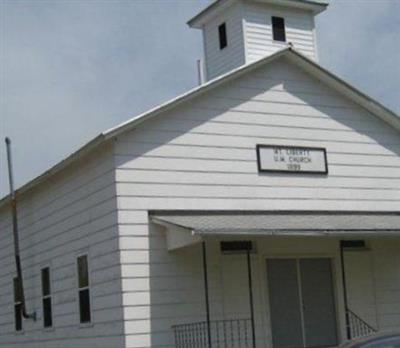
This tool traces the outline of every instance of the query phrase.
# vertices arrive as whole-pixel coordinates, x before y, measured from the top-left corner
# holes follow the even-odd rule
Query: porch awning
[[[400,236],[400,212],[383,213],[379,212],[370,213],[356,212],[271,212],[249,211],[155,211],[150,213],[151,221],[169,227],[175,226],[181,229],[186,229],[191,231],[193,235],[272,235],[283,236],[287,235],[308,236],[338,236],[342,237],[395,236]]]

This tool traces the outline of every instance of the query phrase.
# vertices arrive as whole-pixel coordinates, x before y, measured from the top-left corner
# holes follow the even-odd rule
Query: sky
[[[201,31],[188,28],[185,22],[208,4],[207,0],[0,0],[0,198],[8,193],[8,185],[4,137],[9,136],[13,143],[15,185],[20,186],[48,169],[100,133],[197,85],[196,60],[202,56]],[[332,0],[329,9],[317,17],[317,33],[320,64],[400,115],[400,0]]]

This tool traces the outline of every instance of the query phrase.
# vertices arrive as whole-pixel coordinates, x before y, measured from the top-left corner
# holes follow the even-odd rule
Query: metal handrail
[[[348,323],[349,326],[348,329],[351,337],[349,338],[354,339],[364,337],[371,335],[377,332],[377,330],[372,326],[355,313],[349,309],[347,309]]]
[[[252,348],[251,319],[245,319],[234,319],[210,321],[209,328],[207,321],[194,322],[175,325],[171,326],[174,333],[176,348],[229,348],[233,347],[238,348]],[[358,315],[351,310],[347,308],[346,313],[348,317],[348,331],[350,334],[350,339],[355,339],[365,337],[374,334],[377,330]],[[209,341],[208,331],[211,338]]]
[[[229,319],[227,320],[221,320],[211,321],[208,328],[207,321],[195,322],[185,324],[181,324],[172,326],[174,332],[175,342],[175,348],[229,348],[233,347],[238,348],[248,348],[252,347],[251,323],[251,319]],[[208,339],[208,333],[209,331],[211,340]]]

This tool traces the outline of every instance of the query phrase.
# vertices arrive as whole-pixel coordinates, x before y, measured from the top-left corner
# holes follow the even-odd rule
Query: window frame
[[[219,25],[218,26],[218,37],[219,47],[220,51],[221,51],[228,47],[228,41],[227,26],[226,22],[224,22]]]
[[[272,38],[274,42],[281,43],[286,43],[287,41],[286,28],[286,22],[284,17],[275,15],[272,15],[271,18],[271,22]],[[278,21],[282,21],[283,26],[282,28],[278,28],[276,24],[277,19]],[[283,35],[283,40],[282,40],[276,37],[280,35]],[[275,26],[274,24],[275,21]]]
[[[13,277],[13,282],[12,280],[13,288],[13,301],[14,323],[14,333],[16,334],[20,334],[24,333],[23,317],[22,312],[22,298],[17,298],[23,294],[18,294],[19,290],[18,281],[19,278],[16,276],[17,277]],[[18,312],[19,318],[17,322],[17,320],[17,314]],[[19,307],[19,310],[17,311],[17,307]],[[19,325],[16,323],[19,322]]]
[[[77,316],[79,327],[89,327],[93,326],[92,303],[90,285],[91,287],[90,278],[89,251],[86,251],[75,254],[75,266],[77,290]],[[81,310],[82,309],[81,302],[81,293],[88,291],[89,315],[89,321],[82,321]],[[86,258],[87,278],[87,285],[81,287],[80,281],[79,260],[82,256]]]
[[[51,268],[50,265],[43,265],[40,271],[41,279],[41,288],[42,308],[43,330],[50,330],[54,329],[54,322],[53,317],[54,319],[53,310],[52,285]],[[46,327],[45,322],[45,301],[46,301],[49,300],[50,304],[50,321],[51,325]],[[48,292],[46,295],[44,292],[43,271],[47,269],[48,271]]]

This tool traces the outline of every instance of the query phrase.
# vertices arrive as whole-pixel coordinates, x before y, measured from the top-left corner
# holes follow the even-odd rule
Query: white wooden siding
[[[228,72],[244,64],[245,62],[244,49],[243,30],[241,8],[238,3],[235,5],[230,7],[223,15],[216,18],[205,25],[203,29],[204,49],[206,72],[206,77],[208,81],[218,76]],[[226,24],[228,46],[221,50],[219,44],[219,39],[218,26],[225,22]]]
[[[368,242],[370,251],[354,252],[346,252],[346,266],[348,283],[349,299],[349,307],[374,327],[382,331],[388,331],[397,330],[400,325],[400,239],[384,240],[379,240],[375,239]]]
[[[269,4],[268,5],[249,2],[237,2],[222,13],[218,14],[204,25],[203,29],[204,51],[207,81],[246,64],[253,62],[272,54],[286,47],[289,42],[295,49],[312,59],[317,60],[317,53],[315,31],[314,14],[310,11],[280,7]],[[272,31],[272,16],[284,17],[285,21],[286,42],[274,41]],[[224,50],[219,49],[218,26],[225,22],[227,26],[228,45]]]
[[[115,191],[115,178],[114,163],[111,144],[100,148],[93,154],[64,170],[36,188],[20,197],[18,209],[19,213],[20,243],[28,310],[41,312],[41,289],[40,270],[44,265],[50,266],[53,309],[53,330],[44,330],[41,318],[37,322],[23,321],[24,332],[19,334],[14,333],[13,292],[13,280],[15,270],[11,220],[9,210],[4,207],[0,213],[0,346],[9,347],[58,347],[99,347],[99,341],[103,347],[124,347],[123,334],[121,284],[119,263],[117,217]],[[76,256],[82,251],[89,254],[91,300],[93,325],[84,328],[79,326],[79,316],[77,298]]]
[[[292,43],[295,49],[311,58],[316,60],[316,46],[314,34],[314,16],[311,12],[291,9],[288,9],[251,3],[247,3],[243,5],[244,17],[244,32],[246,52],[246,63],[250,63],[273,53],[280,49],[284,48],[288,42]],[[286,42],[278,42],[273,40],[271,19],[272,15],[285,18]]]
[[[123,281],[125,327],[127,348],[173,347],[172,324],[204,320],[204,299],[199,246],[171,253],[167,252],[165,236],[161,228],[148,224],[148,210],[160,209],[229,210],[322,210],[399,211],[400,189],[400,139],[398,133],[380,120],[282,59],[200,97],[183,106],[159,116],[117,139],[115,149],[118,213]],[[328,154],[329,176],[317,176],[259,175],[257,169],[255,145],[266,144],[316,146],[326,147]],[[209,252],[210,279],[213,318],[222,318],[232,314],[229,310],[230,303],[245,295],[246,288],[244,284],[232,290],[233,279],[229,271],[230,261],[221,260],[215,244]],[[309,252],[332,253],[338,265],[338,241],[329,240],[302,244],[285,240],[271,245],[270,253]],[[264,307],[258,307],[265,289],[256,290],[257,309],[258,327],[258,341],[269,342]],[[395,309],[393,314],[382,304],[379,310],[381,322],[400,312]],[[265,274],[264,265],[255,263],[255,273]],[[382,286],[380,298],[388,293],[389,279],[386,286]],[[396,290],[390,296],[392,303],[400,307],[400,303],[393,295]],[[376,259],[377,263],[384,258],[383,252]],[[235,272],[243,272],[242,267],[237,266]],[[242,302],[244,312],[247,296]],[[232,267],[238,263],[232,259]],[[394,257],[387,262],[393,264]]]
[[[204,288],[201,249],[199,244],[169,254],[166,248],[163,229],[153,225],[148,226],[149,233],[144,243],[140,242],[138,236],[128,234],[143,223],[127,226],[123,230],[124,237],[122,241],[123,279],[126,343],[126,347],[174,347],[171,325],[204,321],[205,315]],[[399,311],[400,274],[399,270],[400,240],[379,241],[370,241],[371,252],[351,254],[346,253],[346,264],[350,304],[350,308],[370,324],[380,330],[389,330],[398,327],[400,318]],[[340,340],[345,338],[343,290],[339,246],[339,240],[332,238],[275,238],[254,238],[257,248],[257,254],[252,255],[252,269],[257,345],[271,348],[271,338],[265,258],[320,257],[332,258],[334,291]],[[219,239],[210,238],[207,242],[207,253],[211,310],[211,320],[246,318],[250,317],[246,259],[244,255],[222,255],[219,250]],[[366,256],[371,261],[359,268]],[[356,269],[362,273],[357,275]]]
[[[155,247],[151,241],[148,245],[148,254],[151,260],[144,275],[142,270],[130,272],[132,263],[122,265],[129,270],[125,274],[123,285],[126,302],[124,307],[126,324],[125,328],[127,347],[174,347],[174,343],[171,326],[175,324],[204,321],[205,312],[204,288],[201,249],[199,244],[169,254],[165,247]],[[254,240],[257,246],[257,254],[251,256],[257,344],[263,347],[271,347],[271,334],[269,330],[268,289],[266,282],[266,272],[265,261],[267,257],[331,257],[334,268],[336,301],[338,308],[343,308],[340,268],[339,241],[334,239],[308,238],[258,238]],[[219,250],[219,240],[211,238],[207,242],[207,254],[209,278],[209,293],[211,306],[211,320],[250,318],[246,256],[242,255],[222,255]],[[152,225],[149,228],[151,239],[156,239],[163,243],[164,237],[162,228]],[[134,246],[136,237],[132,236],[132,240],[123,252],[128,260],[139,251]],[[338,310],[338,317],[343,322],[343,311]]]
[[[378,328],[376,288],[374,269],[373,251],[372,253],[371,250],[353,251],[345,251],[346,284],[347,282],[349,308],[360,317],[375,328]]]
[[[166,209],[171,206],[177,209],[208,209],[211,203],[214,209],[311,209],[334,210],[398,210],[400,195],[400,138],[397,132],[375,117],[282,60],[262,69],[193,101],[188,105],[146,123],[135,131],[120,138],[116,147],[117,187],[119,206],[122,210],[141,209]],[[329,176],[317,176],[258,175],[255,146],[260,144],[318,146],[326,147],[328,152]],[[304,81],[306,92],[300,91],[300,81]],[[261,82],[266,80],[267,88],[261,89]],[[270,89],[272,78],[276,85]]]
[[[374,250],[373,254],[374,264],[374,275],[376,291],[377,315],[378,327],[382,330],[389,331],[398,330],[400,323],[400,242],[393,240],[391,241],[374,241]]]

